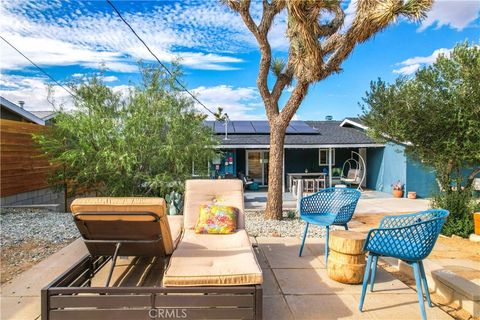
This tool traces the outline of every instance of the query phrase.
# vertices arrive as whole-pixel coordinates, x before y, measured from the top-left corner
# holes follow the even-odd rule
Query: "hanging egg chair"
[[[356,185],[358,190],[363,191],[362,186],[363,181],[364,183],[365,177],[365,162],[362,156],[358,152],[352,151],[351,153],[351,157],[344,162],[342,169],[342,174],[341,179],[342,183],[350,186],[352,185]],[[355,154],[358,158],[358,160],[354,158]]]

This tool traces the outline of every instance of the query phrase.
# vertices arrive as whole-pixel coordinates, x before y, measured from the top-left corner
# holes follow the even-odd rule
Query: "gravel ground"
[[[1,251],[1,283],[8,281],[20,273],[30,268],[35,264],[64,247],[80,236],[70,213],[58,213],[40,209],[8,208],[1,210],[0,219],[1,235],[0,239]],[[297,237],[302,236],[305,224],[297,216],[291,216],[288,212],[284,212],[284,219],[280,221],[263,219],[263,211],[256,211],[246,210],[246,228],[251,236],[260,237]],[[324,235],[324,229],[312,225],[309,229],[309,237],[320,237]]]
[[[303,235],[305,224],[298,216],[289,216],[288,211],[283,212],[283,220],[278,221],[276,220],[263,220],[263,211],[254,211],[248,210],[245,212],[246,218],[246,229],[250,236],[261,237],[299,237]],[[324,228],[310,225],[308,233],[308,237],[323,237],[325,233]]]
[[[80,236],[78,230],[74,224],[70,213],[59,213],[36,209],[3,209],[0,216],[1,232],[1,246],[17,245],[25,241],[37,240],[46,243],[60,243],[72,240]],[[280,221],[263,219],[263,211],[258,211],[246,210],[246,228],[251,236],[257,236],[298,237],[302,235],[305,225],[298,217],[289,216],[287,211],[284,212],[284,219]],[[310,226],[308,236],[311,237],[320,237],[324,235],[324,229],[314,226]]]
[[[59,243],[72,240],[80,236],[70,213],[61,213],[46,211],[48,210],[16,208],[17,209],[3,209],[0,215],[1,235],[1,246],[12,245],[25,241],[32,240],[40,240],[46,242]]]
[[[79,233],[74,225],[72,217],[70,213],[58,213],[40,209],[12,208],[2,208],[0,216],[1,238],[0,236],[1,258],[1,264],[0,282],[4,283],[12,279],[17,275],[64,247],[75,239],[79,237]]]

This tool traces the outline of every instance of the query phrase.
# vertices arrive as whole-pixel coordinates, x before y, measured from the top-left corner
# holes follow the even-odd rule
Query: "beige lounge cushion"
[[[173,248],[175,249],[180,241],[183,227],[183,215],[169,215],[167,216],[170,229],[170,231],[173,243]]]
[[[83,216],[78,219],[83,220],[98,220],[109,221],[114,220],[137,221],[153,221],[154,217],[144,216],[136,216],[128,215],[128,212],[150,212],[157,215],[160,219],[159,221],[161,228],[160,228],[166,254],[172,254],[174,247],[174,242],[173,242],[168,219],[166,215],[166,205],[164,199],[160,198],[146,197],[95,197],[93,198],[79,198],[74,200],[71,205],[71,210],[73,214],[81,212],[118,212],[118,215],[103,216],[99,215]]]
[[[237,221],[237,229],[244,229],[244,208],[243,185],[242,181],[238,179],[225,179],[221,180],[203,179],[198,179],[194,180],[187,180],[186,183],[184,209],[184,225],[185,229],[193,229],[197,223],[200,212],[200,205],[214,203],[236,207],[239,211],[239,215]]]
[[[177,248],[171,257],[163,279],[164,286],[213,286],[246,285],[261,284],[263,281],[262,271],[259,265],[250,243],[248,235],[245,230],[238,230],[232,234],[197,234],[192,230],[185,230],[183,237]]]
[[[190,229],[186,229],[183,236],[181,241],[178,246],[178,249],[184,249],[188,250],[195,249],[212,250],[235,249],[249,247],[251,246],[248,235],[244,229],[238,230],[236,232],[229,234],[196,234],[194,230]]]
[[[262,271],[258,264],[251,248],[238,248],[236,249],[215,250],[177,249],[171,257],[170,262],[163,279],[163,286],[228,286],[261,284],[263,282]]]

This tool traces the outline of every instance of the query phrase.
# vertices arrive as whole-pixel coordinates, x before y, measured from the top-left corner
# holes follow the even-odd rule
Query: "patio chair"
[[[71,204],[74,218],[89,252],[41,291],[42,319],[144,319],[159,318],[161,314],[169,318],[208,319],[262,319],[262,286],[263,276],[244,226],[243,184],[239,179],[229,180],[198,180],[186,181],[184,215],[167,216],[165,202],[162,198],[85,198],[76,200]],[[200,205],[214,202],[214,200],[239,209],[236,232],[229,234],[196,234],[193,229],[199,215]],[[133,256],[132,261],[122,256]],[[119,263],[116,257],[122,257]]]
[[[166,215],[166,205],[164,199],[160,198],[136,197],[113,198],[107,197],[99,197],[95,198],[80,198],[73,201],[71,207],[75,223],[91,256],[93,257],[106,256],[111,257],[111,266],[105,286],[109,286],[111,278],[118,256],[155,257],[164,257],[171,255],[179,241],[182,230],[183,216],[176,216]]]
[[[300,257],[303,251],[305,242],[307,235],[309,224],[312,224],[326,227],[325,254],[325,263],[327,263],[328,255],[329,227],[333,225],[342,226],[348,231],[348,223],[351,219],[354,213],[356,206],[361,194],[358,190],[346,188],[326,188],[312,195],[302,198],[300,202],[300,218],[306,222],[305,228],[299,254]]]
[[[364,247],[364,250],[369,252],[367,262],[366,271],[364,277],[361,297],[359,306],[359,310],[362,311],[368,282],[370,277],[370,291],[373,291],[378,257],[383,256],[396,258],[412,265],[416,282],[416,286],[422,319],[426,320],[426,314],[422,291],[422,282],[429,307],[432,307],[424,267],[422,261],[429,255],[432,250],[444,224],[449,214],[448,210],[438,209],[434,209],[412,214],[389,216],[385,216],[380,223],[379,228],[371,229],[368,234]]]

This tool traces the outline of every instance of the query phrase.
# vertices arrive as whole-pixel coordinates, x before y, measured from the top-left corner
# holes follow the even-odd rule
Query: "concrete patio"
[[[391,194],[377,191],[365,190],[362,193],[355,212],[356,214],[361,213],[408,213],[420,211],[428,209],[430,201],[427,199],[394,198]],[[244,193],[245,199],[245,209],[260,210],[265,209],[267,198],[267,192],[261,191],[250,192],[248,191]],[[283,194],[283,209],[287,210],[296,209],[297,201],[291,193],[288,192]]]
[[[361,287],[358,285],[346,285],[338,283],[328,278],[323,260],[324,248],[323,239],[308,239],[304,255],[299,259],[298,254],[300,238],[281,238],[253,238],[256,254],[264,272],[264,319],[419,319],[420,315],[416,292],[382,269],[378,271],[375,292],[367,294],[363,313],[357,311]],[[40,319],[40,290],[75,261],[86,253],[86,249],[81,240],[77,240],[71,244],[1,287],[1,319],[18,319],[27,320]],[[428,319],[452,319],[437,307],[427,309]]]

